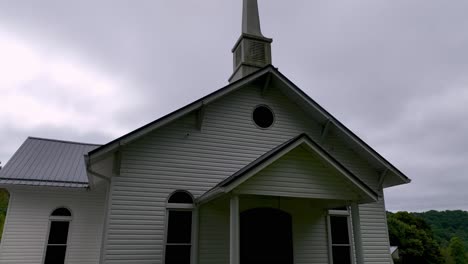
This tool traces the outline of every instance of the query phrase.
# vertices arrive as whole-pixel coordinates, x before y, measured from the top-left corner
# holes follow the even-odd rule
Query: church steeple
[[[262,33],[261,32],[259,15],[258,8],[257,0],[243,0],[243,5],[242,28],[242,33],[248,34],[251,35],[263,37]]]
[[[264,37],[261,32],[257,0],[243,0],[242,32],[241,36],[232,49],[234,61],[233,65],[234,71],[231,77],[229,78],[229,82],[232,82],[242,78],[255,71],[271,63],[271,47],[272,39]]]

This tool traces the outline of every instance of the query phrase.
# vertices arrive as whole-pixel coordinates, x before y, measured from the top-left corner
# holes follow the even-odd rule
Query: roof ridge
[[[34,137],[29,136],[28,139],[40,140],[45,141],[57,142],[61,143],[76,144],[82,145],[97,146],[102,146],[102,144],[85,143],[83,142],[71,141],[55,139],[48,138]]]

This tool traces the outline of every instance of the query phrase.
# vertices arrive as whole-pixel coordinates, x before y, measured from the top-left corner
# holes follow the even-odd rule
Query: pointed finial
[[[242,29],[242,33],[263,37],[262,33],[261,32],[259,15],[258,6],[257,0],[243,0],[243,14]]]

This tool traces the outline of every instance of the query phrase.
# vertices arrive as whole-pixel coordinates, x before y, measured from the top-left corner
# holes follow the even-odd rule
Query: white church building
[[[29,137],[0,172],[0,187],[9,190],[10,198],[0,249],[0,263],[43,264],[252,264],[264,263],[279,264],[360,264],[391,263],[383,189],[411,182],[408,178],[301,90],[271,64],[271,40],[261,34],[257,0],[244,0],[242,34],[233,49],[234,69],[228,85],[176,111],[103,145],[99,145]]]

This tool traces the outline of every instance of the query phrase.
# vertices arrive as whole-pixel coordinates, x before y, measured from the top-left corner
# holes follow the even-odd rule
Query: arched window
[[[169,198],[167,204],[167,229],[166,236],[165,259],[165,264],[190,264],[192,243],[192,219],[193,199],[191,195],[184,191],[175,191]]]
[[[180,204],[193,204],[193,199],[191,195],[184,191],[176,191],[169,197],[168,202],[169,204],[173,203]]]
[[[62,264],[65,262],[66,252],[68,241],[68,236],[70,223],[72,219],[72,213],[67,209],[62,207],[56,209],[51,213],[50,220],[49,234],[48,237],[45,257],[44,264]]]

